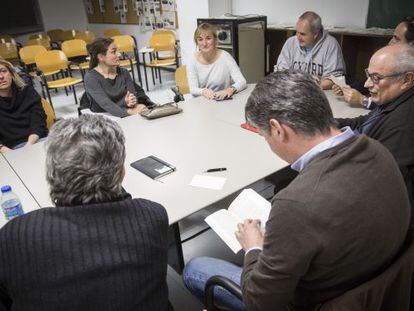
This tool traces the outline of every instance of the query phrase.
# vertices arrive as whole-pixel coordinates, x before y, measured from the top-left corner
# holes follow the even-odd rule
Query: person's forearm
[[[320,85],[323,90],[330,90],[332,87],[334,83],[329,79],[323,79],[320,81]]]

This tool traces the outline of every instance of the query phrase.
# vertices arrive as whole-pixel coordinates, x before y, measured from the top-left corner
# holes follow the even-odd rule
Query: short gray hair
[[[412,45],[408,44],[400,44],[398,47],[398,51],[395,55],[395,59],[394,66],[396,72],[399,72],[414,71],[414,48]]]
[[[329,132],[336,124],[328,101],[325,95],[318,85],[308,73],[297,71],[286,70],[275,72],[270,74],[258,83],[248,99],[245,109],[245,115],[248,123],[265,131],[269,131],[269,120],[276,119],[281,123],[289,126],[297,133],[301,134],[306,137],[311,137],[317,134],[324,134]]]
[[[322,31],[323,29],[321,17],[316,13],[312,11],[306,11],[306,12],[302,14],[299,18],[299,20],[306,20],[309,22],[311,29],[312,32],[314,33]]]
[[[46,177],[50,187],[50,195],[53,202],[58,206],[66,206],[102,202],[108,202],[118,199],[122,194],[121,174],[125,159],[125,139],[121,128],[117,123],[101,116],[91,115],[83,115],[78,118],[74,118],[58,121],[51,129],[46,145],[47,150],[46,161]]]

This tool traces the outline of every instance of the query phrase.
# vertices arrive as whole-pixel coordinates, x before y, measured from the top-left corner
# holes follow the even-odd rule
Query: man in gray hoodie
[[[328,78],[332,75],[337,76],[341,76],[345,74],[345,64],[340,46],[335,38],[331,36],[323,28],[321,18],[316,12],[307,11],[300,16],[296,24],[296,37],[289,38],[285,43],[280,54],[276,65],[274,69],[276,71],[291,69],[303,71],[307,72],[319,81],[322,89],[331,89],[333,82]]]

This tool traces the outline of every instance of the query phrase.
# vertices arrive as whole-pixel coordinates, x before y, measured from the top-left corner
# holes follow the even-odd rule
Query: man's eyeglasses
[[[374,84],[378,84],[382,79],[386,78],[399,76],[406,73],[407,72],[402,72],[396,73],[389,75],[383,75],[375,73],[369,73],[368,69],[365,69],[365,72],[367,79],[371,79],[371,80]]]

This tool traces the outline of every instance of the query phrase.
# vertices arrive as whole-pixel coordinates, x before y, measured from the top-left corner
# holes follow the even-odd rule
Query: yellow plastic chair
[[[40,53],[46,51],[45,47],[41,45],[29,45],[31,46],[26,46],[21,48],[19,51],[20,58],[21,60],[26,66],[35,64],[35,56]]]
[[[51,42],[51,38],[45,33],[37,33],[39,34],[34,34],[30,35],[28,39],[30,40],[33,39],[48,39],[50,43]]]
[[[52,42],[59,43],[59,42],[64,40],[62,38],[63,30],[61,29],[52,29],[48,31],[47,30],[47,34],[50,38]]]
[[[76,29],[75,31],[71,30],[64,30],[66,31],[62,31],[61,40],[61,41],[65,41],[74,39],[74,35],[76,34]]]
[[[120,35],[112,37],[116,46],[118,51],[122,54],[122,58],[120,61],[120,66],[125,68],[131,71],[134,82],[136,82],[135,78],[135,74],[133,68],[134,64],[138,73],[138,77],[140,85],[142,85],[142,81],[141,74],[139,68],[139,62],[137,46],[136,41],[134,37],[129,35]]]
[[[95,38],[95,34],[91,31],[87,31],[89,30],[85,31],[79,31],[75,33],[75,39],[80,39],[86,42],[86,44],[88,44],[92,43]]]
[[[18,54],[18,49],[16,45],[12,43],[8,42],[4,43],[0,43],[0,57],[2,57],[4,59],[13,63],[17,63],[19,61]]]
[[[3,43],[12,43],[13,39],[13,37],[7,34],[4,34],[0,35],[0,42]]]
[[[55,113],[52,106],[46,99],[42,98],[41,100],[42,106],[45,112],[46,116],[46,124],[48,129],[50,129],[53,124],[55,123],[56,119]]]
[[[120,36],[121,34],[121,32],[116,28],[109,28],[111,29],[106,29],[103,31],[104,37],[109,37]]]
[[[175,78],[176,84],[178,88],[180,93],[185,94],[191,93],[190,92],[189,85],[187,76],[186,67],[185,65],[178,67],[175,73]]]
[[[75,85],[83,82],[83,78],[76,78],[72,77],[70,69],[68,66],[68,60],[64,52],[57,50],[52,50],[37,54],[35,57],[36,66],[41,72],[42,83],[46,89],[49,102],[53,105],[50,94],[50,89],[54,89],[70,87],[72,88],[75,100],[76,105],[78,105],[78,100],[76,94]],[[46,72],[56,71],[55,70],[62,72],[63,78],[51,81],[47,81],[46,76],[43,74]]]
[[[146,83],[147,81],[147,76],[146,67],[151,67],[153,83],[155,85],[154,70],[156,75],[158,71],[159,82],[162,83],[161,76],[161,69],[166,67],[175,65],[178,69],[177,53],[176,51],[175,38],[169,34],[155,34],[157,35],[152,35],[149,41],[148,47],[154,50],[150,55],[150,61],[147,65],[144,53],[144,68]],[[169,53],[170,55],[174,55],[174,57],[160,58],[159,52],[165,53]],[[147,91],[148,89],[148,82],[147,84]]]
[[[29,39],[26,44],[26,46],[40,45],[45,47],[48,50],[52,49],[51,48],[50,40],[47,38],[36,38],[34,39]]]
[[[72,40],[64,41],[61,46],[61,50],[64,52],[68,59],[72,60],[72,64],[70,64],[70,70],[79,70],[81,73],[83,79],[84,77],[84,72],[89,69],[89,61],[86,61],[86,57],[88,56],[88,53],[85,41],[80,39],[74,39]]]
[[[157,29],[159,30],[155,30],[153,33],[154,36],[159,35],[167,35],[172,36],[175,42],[176,50],[178,50],[177,44],[178,45],[176,38],[176,34],[173,30],[161,29]],[[180,58],[181,56],[172,51],[165,53],[158,55],[158,59],[171,59]]]

